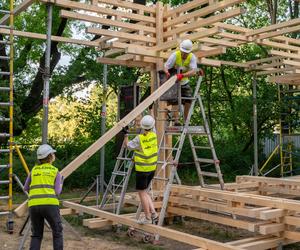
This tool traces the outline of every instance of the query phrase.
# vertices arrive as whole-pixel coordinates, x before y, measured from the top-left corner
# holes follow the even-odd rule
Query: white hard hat
[[[192,51],[192,47],[193,45],[191,40],[187,39],[185,40],[183,40],[180,44],[180,49],[182,52],[189,53]]]
[[[50,145],[46,144],[42,144],[37,150],[37,159],[42,159],[46,158],[49,154],[54,153],[57,151],[53,149]]]
[[[152,129],[154,127],[155,123],[155,122],[154,118],[150,115],[148,115],[144,116],[141,120],[141,128],[148,130]]]

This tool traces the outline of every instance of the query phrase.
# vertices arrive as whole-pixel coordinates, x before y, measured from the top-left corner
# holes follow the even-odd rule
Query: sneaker
[[[159,220],[159,217],[157,213],[153,213],[151,214],[152,224],[157,225]]]
[[[149,219],[145,217],[143,217],[137,220],[137,222],[138,224],[143,225],[148,224],[152,224],[152,219]]]

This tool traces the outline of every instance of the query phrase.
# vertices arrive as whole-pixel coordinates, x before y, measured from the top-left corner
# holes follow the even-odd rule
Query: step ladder
[[[201,97],[199,93],[202,80],[199,76],[195,89],[193,97],[185,98],[187,97],[181,97],[182,100],[188,99],[191,100],[191,105],[184,126],[172,126],[173,121],[172,116],[169,116],[169,123],[166,127],[159,143],[159,152],[160,158],[158,162],[158,168],[159,170],[153,180],[147,191],[151,191],[151,186],[156,182],[163,182],[164,189],[162,194],[159,190],[156,195],[155,199],[162,198],[162,205],[159,217],[158,225],[162,227],[165,216],[170,194],[172,184],[176,183],[181,185],[181,181],[177,172],[177,168],[186,137],[188,137],[192,151],[194,160],[201,187],[209,187],[205,181],[208,178],[213,178],[217,179],[220,185],[220,189],[224,189],[224,183],[222,174],[220,168],[220,162],[217,157],[209,127],[206,117]],[[203,126],[190,126],[190,121],[197,105],[199,106],[202,118]],[[199,150],[206,151],[210,151],[211,158],[198,157]],[[198,145],[194,137],[204,137],[207,141],[206,145]],[[141,204],[139,204],[136,215],[136,219],[139,219],[142,209]],[[172,145],[170,148],[168,141],[168,136],[172,136]],[[158,240],[158,235],[156,235],[156,240]],[[164,112],[162,109],[160,112]]]
[[[4,15],[9,15],[9,25],[4,24],[0,24],[0,28],[11,30],[7,40],[0,40],[0,46],[8,50],[9,48],[9,56],[0,56],[0,61],[8,61],[9,69],[5,70],[0,68],[0,121],[1,125],[0,126],[4,131],[0,131],[0,136],[2,140],[7,140],[8,142],[6,145],[0,148],[0,184],[1,188],[0,197],[0,202],[4,202],[7,203],[7,209],[4,211],[0,211],[0,215],[8,216],[7,222],[6,226],[9,233],[13,233],[13,218],[12,195],[13,167],[13,61],[14,57],[13,38],[13,31],[14,15],[13,17],[14,0],[10,0],[10,5],[9,10],[4,10],[0,9],[0,18]],[[7,193],[2,193],[3,190]]]
[[[133,161],[133,151],[128,150],[125,146],[123,141],[122,146],[116,161],[110,180],[104,193],[101,201],[99,207],[101,209],[105,209],[112,210],[112,212],[116,214],[120,214],[123,205],[126,192],[128,184],[134,164]],[[134,130],[130,129],[128,136],[130,137],[138,135],[140,133],[140,129]]]
[[[202,77],[199,77],[195,89],[193,97],[185,98],[187,97],[181,97],[182,100],[191,100],[191,105],[184,126],[167,126],[160,142],[160,154],[161,158],[158,164],[160,169],[170,168],[169,172],[169,176],[166,181],[167,181],[164,189],[162,205],[159,217],[158,225],[162,227],[165,216],[170,195],[171,187],[176,179],[178,183],[179,176],[178,178],[177,168],[186,137],[188,137],[191,148],[201,187],[208,187],[205,181],[207,178],[214,178],[218,180],[221,189],[224,189],[224,183],[222,174],[220,168],[220,162],[217,157],[209,127],[206,117],[201,97],[199,93]],[[190,122],[197,105],[199,108],[202,116],[203,126],[190,126]],[[195,137],[203,137],[207,140],[207,145],[197,145]],[[210,151],[212,157],[199,157],[198,154],[200,150]],[[167,139],[167,135],[171,135],[173,139],[173,147],[168,147]],[[155,177],[153,181],[158,181]]]

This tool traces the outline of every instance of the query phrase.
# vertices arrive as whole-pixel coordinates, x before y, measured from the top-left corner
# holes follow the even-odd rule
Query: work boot
[[[157,225],[159,220],[159,217],[157,213],[151,213],[152,224]]]
[[[137,220],[137,222],[138,224],[143,225],[148,224],[152,224],[152,219],[148,219],[147,217],[143,217]]]

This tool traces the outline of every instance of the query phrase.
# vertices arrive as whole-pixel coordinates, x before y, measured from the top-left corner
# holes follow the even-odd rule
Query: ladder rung
[[[10,214],[10,212],[8,211],[2,211],[1,213],[0,211],[0,216],[2,216]]]
[[[125,172],[119,171],[115,171],[111,173],[114,175],[123,176],[125,176],[128,174]]]
[[[10,106],[10,102],[0,102],[0,106]]]
[[[157,164],[166,164],[167,162],[167,165],[173,165],[173,163],[169,162],[161,161],[157,161]]]
[[[0,60],[9,60],[11,58],[8,56],[0,56]]]
[[[158,112],[180,112],[177,110],[171,110],[173,109],[169,110],[163,109],[158,109]]]
[[[210,163],[214,164],[216,161],[212,159],[202,158],[198,158],[197,161],[199,162],[206,163]]]
[[[9,184],[11,182],[8,180],[0,180],[0,184]]]
[[[197,98],[195,97],[181,97],[181,99],[186,100],[195,100]]]
[[[192,148],[199,149],[211,149],[214,147],[206,146],[192,146]]]
[[[0,9],[0,14],[10,14],[10,11],[6,10]]]
[[[0,117],[0,122],[9,122],[10,120],[10,118]]]
[[[0,87],[0,91],[10,91],[10,87]]]
[[[169,132],[169,131],[164,134],[169,135],[180,135],[183,133],[177,132]]]
[[[10,196],[0,196],[0,200],[6,200],[10,199]]]
[[[117,157],[117,160],[125,160],[123,161],[127,160],[125,161],[131,161],[133,159],[131,158],[121,157]]]
[[[1,169],[5,168],[9,168],[10,165],[8,164],[3,164],[5,165],[0,165],[0,169],[3,168]]]
[[[8,149],[0,149],[0,153],[9,153],[11,151]]]
[[[10,72],[0,71],[0,75],[10,75]]]
[[[201,170],[201,175],[211,177],[219,177],[217,173],[208,172],[202,171]]]
[[[0,133],[0,137],[10,137],[10,134],[8,133]]]

